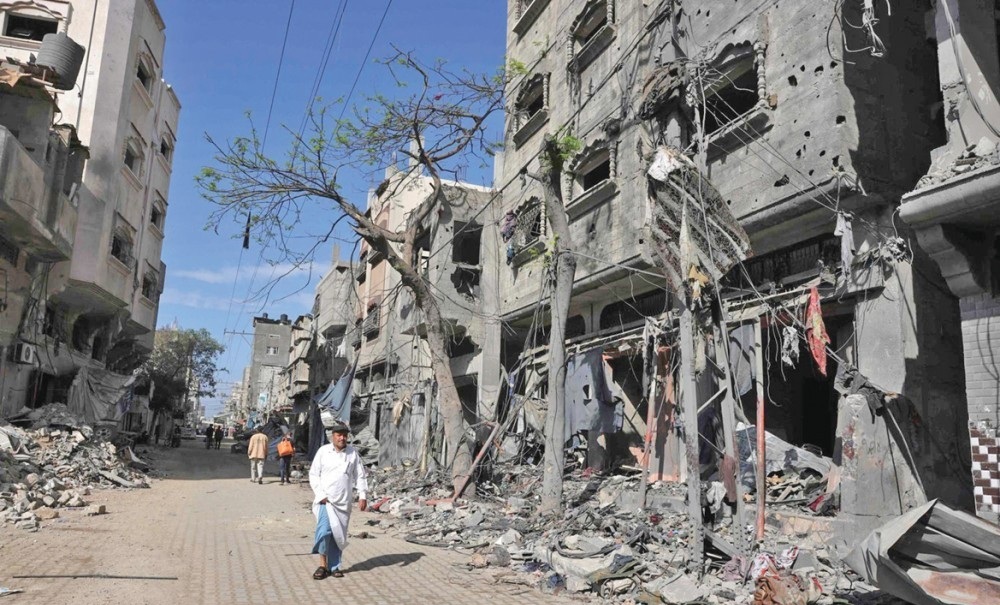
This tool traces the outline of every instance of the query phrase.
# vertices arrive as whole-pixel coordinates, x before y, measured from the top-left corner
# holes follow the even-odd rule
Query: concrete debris
[[[954,161],[945,166],[932,166],[928,174],[919,180],[915,189],[919,189],[947,181],[957,176],[989,166],[1000,164],[1000,154],[997,150],[997,144],[984,135],[977,143],[969,145]]]
[[[747,561],[710,545],[740,543],[732,528],[730,506],[716,507],[727,522],[715,526],[705,562],[688,562],[690,527],[684,502],[686,487],[682,484],[659,482],[649,485],[646,511],[637,507],[638,473],[605,475],[571,472],[564,481],[565,511],[561,518],[542,517],[536,513],[541,467],[500,463],[494,466],[491,484],[477,486],[475,498],[451,500],[450,482],[443,473],[418,474],[412,466],[375,470],[370,477],[370,500],[378,503],[383,518],[370,524],[402,534],[410,542],[468,553],[468,569],[498,569],[503,582],[532,586],[545,592],[592,593],[611,603],[737,603],[749,605],[756,599],[766,605],[830,604],[839,599],[870,605],[891,603],[890,596],[879,593],[830,556],[820,536],[786,536],[770,526],[756,558]],[[815,469],[794,470],[798,465],[825,467],[827,460],[804,456],[779,471],[794,478],[805,472],[819,474]],[[722,493],[716,486],[710,502],[713,506]]]
[[[105,505],[91,505],[84,510],[84,514],[88,516],[96,516],[106,514],[106,509]]]
[[[88,505],[85,499],[95,487],[123,487],[128,488],[149,487],[149,480],[143,471],[150,467],[128,448],[119,449],[74,416],[61,404],[51,404],[37,409],[23,412],[12,417],[13,424],[0,423],[0,520],[21,529],[36,531],[40,522],[59,518],[58,508],[82,508]],[[91,507],[86,514],[102,514],[90,512],[104,507]]]

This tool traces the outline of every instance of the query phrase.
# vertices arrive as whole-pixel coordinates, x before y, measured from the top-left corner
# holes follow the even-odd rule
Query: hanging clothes
[[[852,217],[849,213],[838,212],[836,225],[834,235],[841,237],[841,262],[843,275],[850,276],[855,254],[855,246],[852,223]]]
[[[569,441],[572,436],[582,431],[612,432],[606,429],[613,428],[615,421],[615,405],[607,383],[602,348],[595,348],[571,357],[567,364],[565,388],[566,395],[565,424],[565,441]]]
[[[799,339],[797,329],[793,326],[785,326],[782,331],[782,342],[781,355],[782,363],[788,367],[795,367],[799,360]]]
[[[515,248],[513,243],[508,243],[506,250],[506,264],[510,266],[513,262],[516,252]]]
[[[827,373],[827,358],[826,347],[831,341],[827,333],[823,319],[818,290],[815,286],[811,288],[806,315],[806,332],[810,350],[814,360],[821,375],[825,377]]]
[[[517,216],[513,210],[508,210],[501,222],[500,230],[500,234],[504,242],[507,242],[512,239],[515,233],[517,225]]]

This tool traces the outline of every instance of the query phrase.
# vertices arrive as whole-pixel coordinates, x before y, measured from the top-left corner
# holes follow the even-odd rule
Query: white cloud
[[[204,283],[215,284],[231,284],[236,281],[247,282],[253,278],[255,284],[260,285],[279,278],[286,279],[297,277],[310,277],[318,279],[329,269],[329,263],[312,262],[297,266],[293,263],[261,264],[256,267],[252,266],[211,268],[177,269],[168,271],[167,279],[176,278],[187,279]]]
[[[169,287],[164,289],[160,299],[161,304],[170,304],[201,309],[218,310],[224,311],[229,309],[231,300],[227,297],[222,297],[207,295],[194,291],[181,290]]]

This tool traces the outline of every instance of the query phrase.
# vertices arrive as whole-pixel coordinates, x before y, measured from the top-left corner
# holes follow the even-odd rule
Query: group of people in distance
[[[225,429],[218,425],[209,425],[205,430],[205,437],[206,449],[219,449],[224,435]]]

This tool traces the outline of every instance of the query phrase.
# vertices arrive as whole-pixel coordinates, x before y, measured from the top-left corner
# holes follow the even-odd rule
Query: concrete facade
[[[992,5],[944,0],[937,1],[930,26],[935,33],[943,119],[948,139],[932,152],[932,163],[913,191],[905,196],[900,215],[913,228],[921,246],[939,268],[950,292],[960,300],[961,328],[971,467],[977,513],[994,521],[1000,520],[1000,466],[997,462],[1000,391],[1000,375],[994,361],[1000,352],[1000,341],[994,336],[1000,305],[998,301],[997,236],[1000,226],[1000,157],[996,154],[1000,138],[1000,68],[997,23]]]
[[[74,90],[56,93],[60,122],[73,129],[90,154],[79,187],[67,192],[77,216],[73,226],[71,255],[47,266],[36,331],[20,336],[35,343],[43,360],[38,381],[50,385],[38,403],[60,400],[62,385],[83,364],[127,372],[151,349],[166,268],[161,259],[170,178],[180,104],[171,87],[162,80],[165,26],[153,0],[129,0],[105,4],[79,1],[39,0],[0,5],[0,48],[6,55],[25,62],[41,48],[40,34],[54,27],[87,49]],[[18,372],[5,382],[7,389],[25,393],[29,372]],[[4,405],[12,409],[29,402],[19,401]],[[12,27],[16,23],[28,23],[30,27]]]
[[[547,232],[534,211],[541,198],[540,186],[520,174],[539,170],[538,154],[544,134],[571,135],[581,147],[566,163],[562,187],[578,262],[568,332],[572,342],[623,332],[671,306],[662,284],[640,272],[652,269],[644,255],[652,205],[646,173],[659,144],[687,151],[750,236],[755,257],[724,281],[726,285],[779,293],[819,284],[829,330],[846,361],[885,391],[901,394],[928,429],[904,436],[929,496],[971,509],[965,387],[961,366],[958,305],[926,252],[905,247],[907,233],[895,216],[902,196],[916,185],[931,163],[932,151],[945,141],[940,88],[933,74],[938,59],[932,12],[922,6],[893,6],[892,16],[878,14],[886,28],[876,33],[888,52],[850,52],[866,46],[866,34],[843,24],[861,22],[860,5],[846,6],[839,20],[809,3],[752,6],[719,1],[678,4],[605,0],[509,0],[507,56],[526,72],[508,89],[507,139],[497,186],[503,190],[503,209],[517,213],[518,229],[508,245],[512,262],[500,274],[500,314],[517,332],[505,334],[505,366],[522,350],[543,294]],[[776,367],[763,381],[786,398],[767,406],[770,429],[796,443],[819,443],[829,456],[848,435],[838,431],[833,375],[818,380],[808,365],[799,365],[797,377],[785,378]],[[876,433],[860,437],[874,445],[849,481],[882,481],[890,443],[878,445]],[[884,492],[865,491],[845,506],[845,513],[873,520],[885,514]],[[853,220],[853,263],[840,266],[841,239],[834,234],[839,212]],[[817,410],[805,404],[819,393],[827,401]],[[754,401],[743,405],[753,419]],[[637,422],[632,441],[645,427]]]
[[[286,392],[282,375],[288,363],[292,332],[292,325],[287,316],[282,314],[279,319],[270,319],[266,313],[253,319],[254,332],[249,369],[246,378],[246,398],[249,417],[262,414],[286,405]]]

